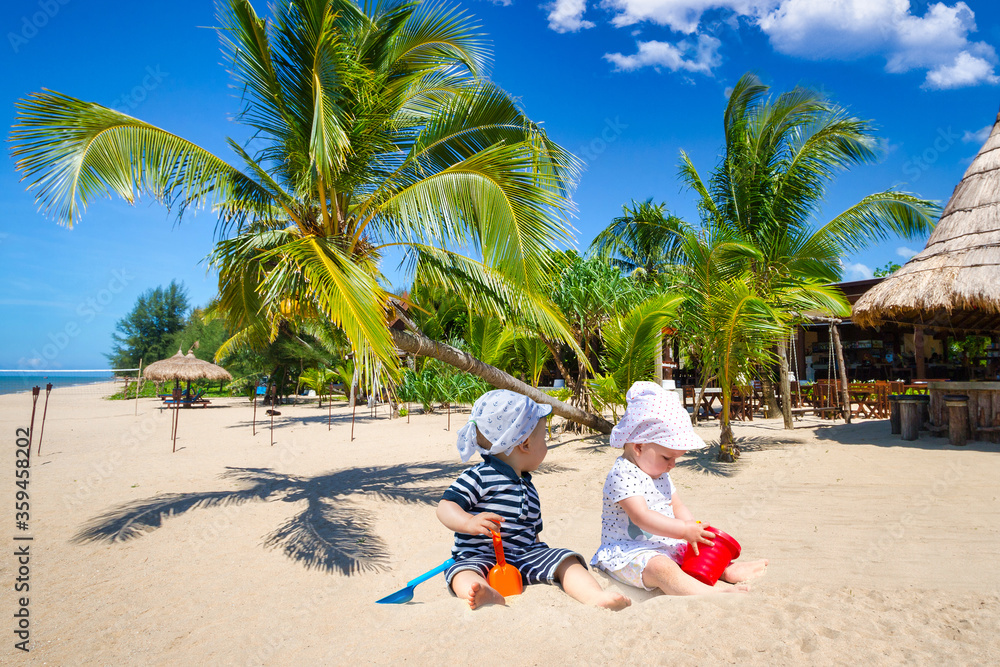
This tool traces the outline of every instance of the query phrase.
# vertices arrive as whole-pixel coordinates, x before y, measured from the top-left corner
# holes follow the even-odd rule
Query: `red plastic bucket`
[[[729,535],[711,526],[706,526],[704,529],[716,534],[713,545],[698,544],[699,553],[695,556],[694,549],[689,545],[681,566],[682,571],[709,586],[713,586],[731,562],[739,557],[741,550],[739,543]]]

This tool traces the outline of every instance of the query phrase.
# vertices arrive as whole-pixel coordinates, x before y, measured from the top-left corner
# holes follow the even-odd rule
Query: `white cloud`
[[[807,0],[785,0],[758,20],[758,25],[769,38],[773,47],[781,53],[813,59],[834,58],[851,58],[869,54],[886,44],[896,9],[890,5],[908,5],[907,0],[828,0],[820,3]]]
[[[994,48],[984,42],[969,42],[968,35],[976,30],[974,14],[965,2],[957,2],[951,7],[942,2],[929,5],[923,17],[910,14],[910,0],[829,0],[819,3],[808,0],[782,0],[781,5],[757,21],[778,52],[810,59],[849,59],[878,54],[886,57],[886,70],[892,74],[918,69],[929,70],[923,85],[928,88],[950,88],[999,82],[993,71],[997,58]]]
[[[1000,80],[994,73],[992,62],[963,51],[957,55],[952,65],[941,65],[928,72],[924,87],[936,89],[947,89],[971,86],[982,83],[997,84]]]
[[[874,277],[873,270],[867,266],[861,263],[855,263],[851,264],[846,264],[844,267],[847,273],[847,277],[851,279],[858,280],[869,279]]]
[[[779,0],[603,0],[602,7],[616,13],[611,22],[618,27],[627,26],[646,21],[667,27],[676,32],[691,34],[696,32],[700,24],[703,13],[714,9],[728,10],[738,16],[757,16],[765,9],[776,5]]]
[[[982,128],[974,132],[969,131],[965,131],[962,137],[962,141],[966,143],[972,143],[978,145],[982,145],[990,135],[993,125],[987,125]]]
[[[939,89],[1000,83],[1000,78],[994,72],[998,59],[995,49],[985,42],[970,41],[969,35],[976,31],[975,14],[965,2],[935,2],[927,5],[922,16],[912,13],[910,0],[602,0],[600,6],[612,14],[611,23],[618,27],[647,23],[664,26],[675,32],[700,37],[705,34],[704,15],[711,11],[713,25],[738,29],[741,19],[763,31],[776,51],[791,56],[815,60],[847,60],[878,55],[885,58],[887,71],[893,73],[926,69],[925,88]],[[549,15],[550,26],[561,32],[593,26],[592,22],[582,20],[586,0],[556,0]],[[641,52],[633,56],[610,54],[605,57],[623,69],[632,69],[653,56]],[[654,41],[656,48],[666,55],[670,42]],[[675,56],[664,55],[669,61],[677,61]],[[622,58],[628,66],[618,65]]]
[[[896,254],[904,259],[908,260],[920,252],[905,246],[901,246],[896,249]]]
[[[720,62],[718,51],[721,41],[709,35],[699,35],[695,44],[686,39],[675,44],[657,41],[637,42],[638,53],[626,56],[619,53],[605,54],[604,58],[614,64],[618,70],[629,71],[648,66],[656,68],[665,67],[673,71],[679,70],[709,74]]]
[[[583,15],[586,10],[586,0],[555,0],[552,4],[547,5],[549,25],[550,28],[560,33],[573,32],[594,27],[595,23],[582,19]]]

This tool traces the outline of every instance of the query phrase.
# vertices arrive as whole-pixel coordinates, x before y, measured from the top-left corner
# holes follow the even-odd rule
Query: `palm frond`
[[[504,276],[481,263],[455,253],[429,246],[413,245],[414,283],[418,285],[431,285],[461,296],[471,310],[483,316],[513,322],[536,330],[551,340],[561,341],[575,350],[580,350],[564,319],[549,297],[541,293],[532,292],[512,283]]]
[[[905,193],[890,190],[869,195],[831,220],[816,231],[815,236],[833,239],[845,250],[856,251],[863,249],[871,243],[876,243],[884,240],[893,234],[909,239],[930,233],[940,212],[937,203]]]
[[[43,212],[71,227],[95,197],[117,195],[132,204],[143,191],[169,207],[176,205],[180,214],[189,207],[202,205],[211,200],[217,202],[240,201],[242,208],[217,211],[225,220],[239,220],[260,211],[270,211],[271,197],[264,189],[229,164],[202,148],[169,132],[114,110],[51,91],[33,94],[17,103],[18,117],[11,135],[14,146],[12,154]]]
[[[388,296],[369,272],[365,271],[349,258],[336,244],[322,238],[307,237],[293,240],[263,253],[260,260],[273,263],[273,268],[268,268],[261,284],[261,292],[265,301],[280,302],[292,294],[301,294],[313,302],[318,310],[335,325],[343,329],[351,343],[357,361],[363,363],[366,377],[373,378],[378,376],[377,360],[388,360],[398,363],[385,320]],[[386,368],[392,375],[396,369]]]
[[[662,329],[676,317],[678,309],[684,299],[682,295],[674,293],[654,296],[640,303],[624,315],[614,318],[600,329],[605,346],[601,361],[607,374],[614,376],[617,387],[628,389],[636,381],[650,379],[656,372],[657,346],[662,344]]]

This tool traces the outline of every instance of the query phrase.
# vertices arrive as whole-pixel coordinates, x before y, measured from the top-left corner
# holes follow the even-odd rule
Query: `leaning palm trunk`
[[[396,347],[412,354],[432,357],[481,378],[497,388],[508,389],[527,396],[539,403],[551,405],[555,414],[604,434],[610,433],[613,427],[611,423],[597,415],[589,413],[562,402],[504,372],[477,359],[469,354],[448,345],[413,333],[394,330],[390,330]]]

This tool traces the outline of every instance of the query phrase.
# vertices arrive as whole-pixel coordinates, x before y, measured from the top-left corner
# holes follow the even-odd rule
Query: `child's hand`
[[[504,520],[500,515],[489,512],[484,512],[476,515],[471,515],[467,523],[467,530],[461,531],[467,534],[471,535],[482,534],[490,534],[491,529],[499,531],[500,525]]]
[[[691,520],[683,522],[685,525],[683,538],[688,542],[693,550],[695,555],[698,555],[698,543],[705,544],[710,546],[714,544],[711,540],[715,538],[716,534],[706,530],[700,522]]]

